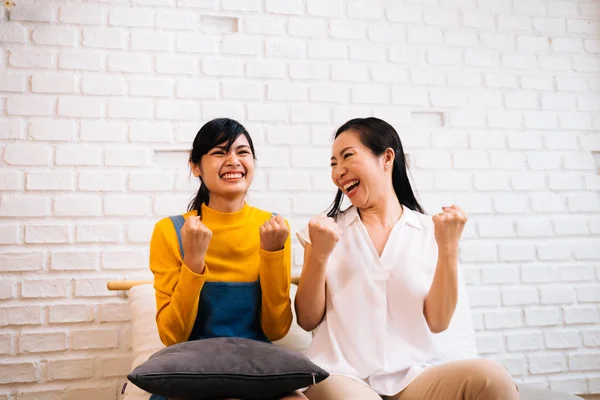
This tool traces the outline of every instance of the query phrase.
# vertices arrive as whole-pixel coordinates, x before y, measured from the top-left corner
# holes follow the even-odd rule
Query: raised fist
[[[443,211],[433,216],[434,230],[435,238],[439,248],[442,249],[454,250],[458,248],[459,242],[465,225],[468,219],[467,214],[459,207],[455,205],[448,207],[442,207]]]
[[[332,253],[341,236],[342,232],[337,223],[331,218],[323,214],[322,214],[310,220],[308,227],[310,241],[313,254],[320,256],[327,257]]]
[[[204,269],[204,260],[213,233],[201,222],[201,218],[197,216],[189,216],[186,220],[181,230],[182,241],[182,245],[184,252],[184,262],[193,272],[202,273]]]
[[[279,215],[273,214],[271,218],[267,221],[259,228],[260,240],[260,245],[263,250],[270,252],[278,251],[283,249],[289,234],[289,229],[283,217]]]

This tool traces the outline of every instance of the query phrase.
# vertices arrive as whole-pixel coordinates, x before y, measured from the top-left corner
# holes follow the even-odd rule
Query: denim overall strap
[[[176,232],[182,259],[184,258],[184,252],[182,242],[181,229],[183,226],[185,222],[185,218],[181,215],[175,215],[177,216],[173,216],[169,217],[173,224]]]

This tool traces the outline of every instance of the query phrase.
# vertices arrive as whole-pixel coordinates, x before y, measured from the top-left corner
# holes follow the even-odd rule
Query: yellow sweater
[[[169,218],[162,219],[155,226],[150,245],[150,268],[154,275],[154,284],[157,306],[156,320],[161,341],[167,346],[188,340],[198,315],[199,297],[205,282],[254,282],[260,279],[261,302],[260,307],[260,323],[265,336],[272,341],[281,339],[287,334],[292,322],[291,302],[289,296],[291,273],[291,244],[289,235],[283,250],[274,252],[267,252],[260,248],[259,227],[270,218],[272,214],[245,204],[242,210],[232,213],[222,213],[202,205],[202,221],[213,233],[205,259],[205,269],[202,275],[192,272],[183,262],[175,229]],[[196,210],[185,214],[184,218],[197,214]]]

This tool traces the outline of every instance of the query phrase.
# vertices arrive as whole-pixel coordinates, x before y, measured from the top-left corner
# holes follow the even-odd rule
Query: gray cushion
[[[267,399],[275,398],[322,381],[329,376],[327,372],[314,364],[301,353],[285,349],[272,344],[241,338],[212,338],[176,344],[156,352],[145,362],[136,368],[128,375],[128,379],[137,386],[150,393],[172,398],[193,399],[220,399],[224,398]]]
[[[539,388],[529,385],[518,385],[519,392],[522,400],[582,400],[582,398],[571,394],[543,389]]]

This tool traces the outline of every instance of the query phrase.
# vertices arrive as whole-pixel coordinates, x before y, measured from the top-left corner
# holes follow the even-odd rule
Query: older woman
[[[431,400],[469,399],[504,400],[519,399],[519,394],[507,371],[497,363],[481,359],[455,361],[445,359],[436,346],[435,334],[447,329],[454,312],[458,295],[458,246],[467,218],[466,213],[456,205],[445,207],[433,217],[425,215],[414,195],[406,171],[403,148],[398,134],[388,123],[376,118],[350,120],[337,130],[332,149],[331,166],[332,180],[339,189],[330,213],[312,219],[307,230],[297,234],[305,250],[304,265],[295,302],[298,322],[306,331],[316,330],[307,356],[332,374],[328,379],[309,388],[305,393],[310,400],[373,400],[382,398],[398,400],[426,399]],[[344,211],[340,210],[343,195],[348,197],[352,205]]]

